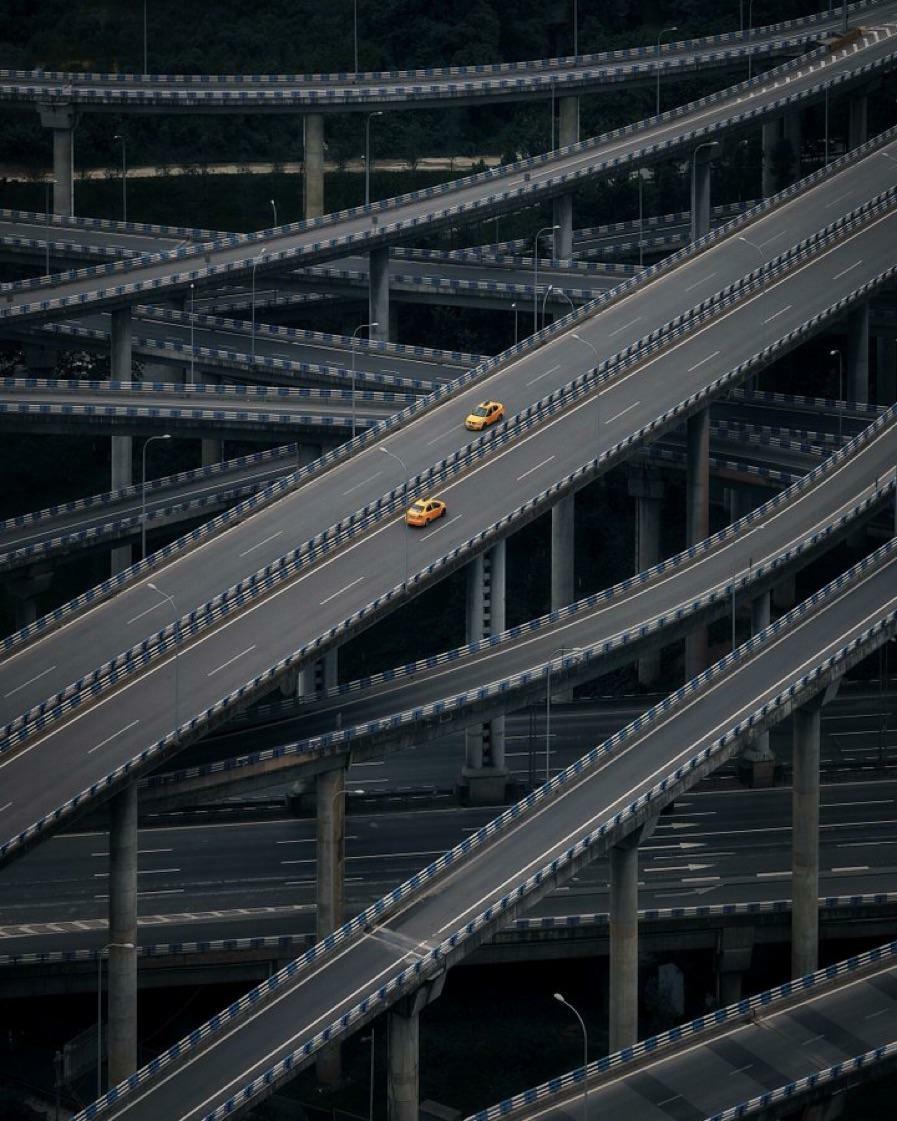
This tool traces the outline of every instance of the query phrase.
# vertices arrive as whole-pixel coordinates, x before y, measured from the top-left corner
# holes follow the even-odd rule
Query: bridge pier
[[[485,805],[502,803],[505,798],[508,775],[505,759],[505,716],[501,715],[481,724],[465,728],[465,761],[461,777],[461,786],[471,804]],[[467,567],[467,642],[471,643],[504,630],[506,625],[506,543],[503,539],[485,553],[478,555]]]
[[[783,137],[788,143],[793,161],[793,172],[791,177],[792,181],[798,181],[801,177],[802,123],[801,110],[798,108],[785,112],[783,120]]]
[[[777,189],[775,170],[775,159],[780,137],[781,119],[777,117],[762,123],[762,168],[761,189],[762,197],[767,198],[776,193]]]
[[[397,1002],[388,1012],[388,1121],[419,1121],[419,1017],[422,1010],[440,995],[444,984],[445,972],[435,979]]]
[[[137,1069],[137,880],[138,862],[137,785],[132,782],[110,802],[109,846],[109,914],[107,1052],[109,1086],[115,1086]]]
[[[741,999],[743,979],[750,967],[755,936],[753,927],[724,927],[720,932],[717,953],[717,973],[718,1003],[720,1007],[727,1007]]]
[[[691,240],[695,241],[710,232],[711,202],[711,174],[712,152],[703,145],[700,150],[696,150],[693,155],[693,166],[694,170],[691,187]]]
[[[849,98],[848,117],[848,149],[852,150],[866,142],[868,138],[868,98],[866,93],[855,93]]]
[[[132,340],[130,307],[113,309],[111,318],[110,376],[113,380],[130,381],[132,377]],[[111,489],[116,490],[133,484],[133,437],[112,435],[111,440]],[[126,544],[111,548],[111,574],[115,575],[130,566],[132,562],[132,545]]]
[[[550,607],[553,612],[575,601],[575,495],[571,493],[562,498],[551,508],[551,570]],[[553,699],[560,703],[572,700],[572,689],[553,693]]]
[[[818,892],[819,858],[820,736],[821,710],[828,696],[826,691],[793,712],[792,851],[792,932],[791,977],[801,977],[818,969]]]
[[[53,205],[53,213],[65,217],[72,216],[74,212],[73,195],[74,172],[73,155],[73,133],[78,120],[78,114],[71,105],[54,105],[44,104],[38,106],[41,124],[53,131],[53,164],[54,168]]]
[[[553,224],[559,227],[554,233],[553,246],[553,256],[554,260],[569,261],[573,257],[573,194],[569,193],[556,197],[553,201]],[[579,142],[579,98],[575,96],[560,97],[558,104],[558,148],[564,147]]]
[[[322,114],[309,113],[305,116],[304,139],[305,210],[305,218],[310,219],[324,215],[324,119]]]
[[[661,560],[660,540],[662,521],[662,502],[664,494],[664,482],[653,472],[642,468],[630,470],[628,480],[629,495],[636,499],[636,548],[635,569],[637,574],[652,567]],[[653,685],[659,676],[660,668],[660,648],[638,659],[638,683],[646,688]]]
[[[769,731],[759,734],[745,746],[738,761],[739,776],[742,782],[754,788],[769,787],[773,784],[775,773],[775,758],[770,746]],[[753,598],[751,605],[751,634],[755,636],[771,624],[771,591],[766,591]]]
[[[369,337],[387,342],[390,338],[389,247],[383,247],[369,251],[369,323],[378,325],[369,329]]]
[[[885,406],[892,404],[897,400],[897,340],[894,336],[880,335],[876,339],[876,403]]]
[[[869,399],[869,360],[870,312],[868,300],[864,300],[850,311],[848,315],[847,392],[848,401],[866,403]]]
[[[216,438],[204,438],[201,439],[201,466],[205,467],[218,463],[224,459],[224,440]]]
[[[611,1053],[635,1043],[638,1037],[638,845],[653,832],[655,822],[651,821],[640,827],[609,850],[610,886],[609,919],[609,1049]]]
[[[687,423],[687,463],[686,502],[687,546],[695,545],[709,536],[709,410],[705,408],[690,417]],[[706,625],[701,624],[691,630],[685,639],[685,679],[689,680],[706,668],[708,655],[708,638]]]
[[[315,780],[317,837],[316,852],[316,939],[320,941],[343,923],[344,906],[345,844],[345,767],[340,767],[318,774]],[[315,1064],[318,1082],[326,1086],[335,1086],[341,1079],[341,1046],[337,1044],[322,1053]]]

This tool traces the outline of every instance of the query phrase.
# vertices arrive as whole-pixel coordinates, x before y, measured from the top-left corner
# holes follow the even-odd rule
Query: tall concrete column
[[[131,308],[113,309],[111,320],[110,374],[114,380],[130,381],[132,376],[132,353]],[[111,490],[129,486],[133,483],[133,438],[129,436],[111,436]],[[129,543],[111,548],[111,570],[112,576],[122,571],[132,563],[132,548]]]
[[[305,218],[310,219],[324,215],[324,119],[322,114],[309,113],[305,116],[304,143],[305,199]]]
[[[636,572],[642,572],[652,567],[661,560],[660,540],[662,504],[664,485],[661,479],[653,473],[644,469],[634,469],[629,472],[629,494],[636,498],[636,551],[635,566]],[[660,672],[660,649],[640,657],[638,664],[638,680],[640,685],[647,687],[655,684]]]
[[[575,597],[574,564],[574,536],[575,532],[574,497],[572,493],[565,496],[552,507],[551,514],[551,586],[550,605],[552,610],[556,610],[574,601]]]
[[[724,927],[720,933],[717,954],[718,1002],[722,1008],[741,1000],[743,977],[750,967],[755,936],[754,928],[750,927]]]
[[[784,139],[788,141],[793,160],[793,180],[799,180],[801,176],[802,126],[801,111],[798,107],[787,112],[784,117]]]
[[[481,724],[465,728],[465,764],[462,770],[461,783],[471,804],[496,804],[504,800],[508,775],[505,760],[505,716],[501,715]],[[467,572],[467,642],[472,643],[490,635],[502,633],[506,626],[506,542],[500,541],[484,554],[478,556],[469,564]]]
[[[403,1001],[388,1012],[388,1121],[419,1121],[419,1011]]]
[[[553,224],[561,227],[554,232],[553,255],[555,260],[569,261],[573,255],[573,197],[571,193],[553,199]],[[558,104],[558,147],[564,147],[579,142],[579,98],[574,96],[560,98]]]
[[[711,150],[705,146],[693,154],[693,164],[694,172],[692,178],[691,201],[691,237],[694,242],[709,232],[711,212],[711,169],[712,157]]]
[[[370,251],[369,256],[369,323],[377,323],[377,328],[370,328],[369,337],[389,342],[390,334],[389,251],[387,246]]]
[[[132,782],[110,802],[109,861],[108,1025],[107,1029],[108,1085],[115,1086],[137,1069],[137,875],[138,865],[137,788]]]
[[[316,775],[315,779],[317,836],[316,859],[316,936],[319,941],[342,924],[344,907],[345,819],[345,769],[339,768]],[[330,1047],[316,1061],[316,1076],[322,1085],[332,1086],[339,1082],[341,1075],[341,1046]]]
[[[4,583],[8,594],[14,605],[15,629],[21,629],[36,621],[38,614],[38,606],[37,595],[48,590],[52,582],[53,570],[51,565],[34,565],[5,576]]]
[[[201,438],[201,465],[205,467],[221,462],[224,458],[224,441],[219,438]]]
[[[611,1053],[635,1043],[638,1037],[638,846],[640,830],[610,850],[610,893],[609,1030],[609,1049]]]
[[[754,788],[769,787],[773,785],[775,774],[775,758],[770,746],[769,732],[762,732],[744,748],[740,759],[738,770],[743,781]],[[771,592],[767,590],[753,598],[751,602],[751,634],[756,635],[769,626],[771,619]]]
[[[296,684],[296,692],[298,696],[322,695],[338,684],[338,657],[339,653],[338,648],[329,651],[321,658],[300,670]]]
[[[709,536],[709,410],[705,408],[691,417],[687,423],[687,446],[686,517],[687,545],[695,545]],[[687,635],[685,645],[685,677],[688,681],[706,668],[708,655],[708,639],[706,625],[698,625]]]
[[[848,147],[851,151],[868,140],[868,99],[866,93],[854,93],[849,100]]]
[[[880,335],[876,339],[876,404],[886,406],[893,404],[897,398],[897,337]]]
[[[870,318],[869,301],[863,301],[848,314],[847,394],[848,400],[859,403],[867,403],[869,398],[869,356]]]
[[[54,168],[53,213],[62,216],[72,216],[74,212],[73,191],[74,176],[73,161],[73,131],[79,117],[72,106],[38,105],[42,125],[53,130],[53,158]]]
[[[765,121],[762,126],[762,197],[767,198],[776,193],[777,187],[775,179],[775,160],[777,146],[780,138],[781,118]]]
[[[792,878],[792,977],[800,977],[818,969],[818,916],[820,757],[820,727],[823,698],[817,697],[793,712]]]

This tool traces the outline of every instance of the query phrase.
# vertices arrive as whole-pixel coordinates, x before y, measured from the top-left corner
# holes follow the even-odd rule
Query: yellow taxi
[[[440,499],[431,497],[416,500],[407,510],[405,516],[406,524],[410,526],[423,527],[446,514],[446,503]]]
[[[465,419],[465,427],[472,431],[481,431],[487,427],[500,421],[504,416],[504,407],[501,402],[493,401],[487,401],[478,405]]]

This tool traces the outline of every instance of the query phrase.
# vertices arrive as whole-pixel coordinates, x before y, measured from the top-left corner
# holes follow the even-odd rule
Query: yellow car
[[[424,498],[416,501],[406,510],[405,519],[408,526],[422,527],[446,514],[446,503],[438,498]]]
[[[465,427],[472,431],[481,431],[485,428],[500,421],[504,416],[504,407],[501,402],[491,401],[486,401],[477,406],[465,419]]]

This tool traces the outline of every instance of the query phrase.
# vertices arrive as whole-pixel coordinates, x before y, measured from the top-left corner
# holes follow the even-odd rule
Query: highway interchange
[[[0,763],[12,793],[34,786],[27,767],[39,766],[47,749],[66,750],[66,736],[89,747],[86,760],[71,766],[65,788],[78,791],[192,714],[178,707],[178,694],[199,709],[439,558],[528,497],[606,450],[620,449],[629,436],[710,384],[757,352],[854,293],[857,280],[883,278],[891,267],[892,213],[887,205],[865,222],[642,364],[528,430],[443,488],[451,516],[415,541],[406,555],[404,578],[394,569],[409,540],[388,517],[348,548],[212,631],[207,632],[121,690]],[[440,892],[393,907],[389,918],[295,978],[277,997],[215,1038],[204,1051],[128,1097],[119,1113],[130,1118],[168,1116],[197,1117],[331,1022],[363,992],[416,958],[432,968],[432,951],[451,929],[476,914],[528,871],[557,858],[553,876],[563,881],[585,861],[585,851],[569,859],[570,821],[577,831],[605,826],[585,847],[605,849],[619,825],[617,810],[645,793],[680,761],[712,749],[714,761],[685,778],[677,772],[658,803],[669,800],[740,744],[740,720],[784,706],[782,690],[843,655],[854,639],[865,652],[880,641],[867,630],[883,618],[891,630],[897,622],[893,554],[886,549],[878,559],[740,664],[738,698],[712,684],[661,719],[650,735],[633,732],[622,751],[595,756],[566,786],[492,841],[488,848],[440,880]],[[513,361],[490,379],[512,414],[645,334],[645,329],[673,317],[682,289],[698,298],[757,266],[747,248],[759,238],[763,257],[780,252],[820,226],[827,195],[840,214],[888,187],[889,157],[876,153],[814,190],[814,207],[785,206],[755,221],[747,246],[731,237],[645,289],[652,313],[621,321],[639,311],[640,289]],[[376,445],[339,464],[195,552],[180,557],[161,574],[183,614],[207,595],[201,581],[212,573],[216,591],[229,579],[279,556],[340,516],[331,491],[366,473],[365,482],[342,492],[348,512],[403,480],[380,468]],[[7,661],[15,676],[3,679],[4,720],[81,674],[78,619]],[[460,415],[487,391],[480,383],[400,429],[387,441],[409,476],[458,443],[459,423],[444,427],[448,411]],[[148,618],[159,623],[163,605],[149,603],[141,584],[85,616],[92,633],[88,668],[115,651],[124,610],[145,635]],[[842,508],[876,493],[892,462],[893,428],[871,446],[885,449],[860,482],[844,485]],[[1,808],[3,834],[19,829],[45,808],[27,794]],[[298,620],[279,652],[275,627],[265,630],[264,654],[256,654],[266,606]],[[877,865],[832,865],[828,874],[878,878]],[[65,791],[46,782],[46,809],[60,803]],[[812,525],[826,527],[838,513],[826,504]],[[484,500],[482,472],[486,471],[500,502]],[[221,1087],[219,1064],[234,1072],[234,1081]],[[536,883],[523,892],[529,903],[544,893]],[[493,930],[497,918],[486,912],[481,931]],[[659,861],[643,874],[673,870]],[[134,719],[121,726],[122,702]],[[232,251],[214,249],[217,264]]]

